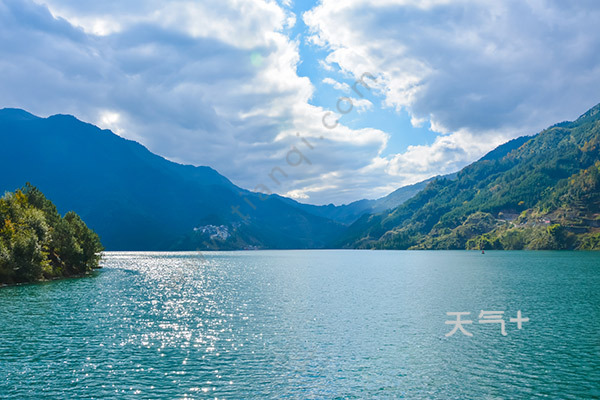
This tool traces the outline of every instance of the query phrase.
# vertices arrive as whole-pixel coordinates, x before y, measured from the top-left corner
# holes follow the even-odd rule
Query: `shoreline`
[[[33,281],[28,282],[10,283],[0,283],[0,289],[8,287],[13,287],[18,286],[35,284],[42,283],[47,283],[51,282],[72,279],[79,279],[93,276],[95,272],[103,268],[96,268],[89,272],[78,274],[71,275],[69,276],[55,277],[48,279],[45,278]]]

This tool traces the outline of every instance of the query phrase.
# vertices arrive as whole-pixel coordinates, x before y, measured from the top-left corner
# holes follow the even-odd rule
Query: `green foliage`
[[[600,250],[600,232],[592,234],[581,237],[577,247],[578,250]]]
[[[440,179],[432,182],[421,192],[394,210],[362,218],[350,227],[342,247],[394,248],[437,249],[554,249],[597,248],[595,232],[600,228],[598,217],[600,213],[600,104],[574,122],[558,124],[531,138],[502,146],[493,156],[486,157],[462,169],[453,180]]]
[[[575,236],[559,224],[555,224],[545,227],[541,226],[520,228],[512,228],[508,229],[504,226],[486,234],[477,237],[469,241],[471,245],[468,249],[492,249],[515,250],[521,250],[525,249],[536,250],[546,249],[547,250],[561,250],[573,248],[575,241]]]
[[[485,234],[473,239],[469,239],[467,242],[466,247],[469,250],[496,250],[503,249],[501,241],[497,238],[492,238],[489,234]]]
[[[545,249],[560,250],[568,249],[572,247],[573,237],[559,224],[553,224],[544,229],[535,230],[536,234],[528,244],[527,248],[535,250]]]
[[[37,188],[27,184],[24,188],[4,195],[0,200],[0,283],[18,283],[86,273],[97,267],[100,258],[99,254],[103,249],[98,236],[73,212],[67,213],[63,219],[54,206]]]
[[[503,232],[498,238],[500,242],[502,249],[509,250],[524,250],[528,242],[526,231],[522,229],[508,229]]]

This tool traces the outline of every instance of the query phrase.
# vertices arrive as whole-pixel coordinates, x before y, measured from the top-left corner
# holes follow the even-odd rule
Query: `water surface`
[[[258,251],[210,253],[105,253],[102,271],[92,277],[0,289],[0,398],[30,399],[59,398],[220,398],[361,398],[459,399],[550,398],[600,398],[600,254],[576,252],[478,252],[314,251]],[[459,332],[448,338],[447,312],[469,312],[473,324],[465,326],[472,338]],[[501,334],[499,324],[479,324],[480,310],[504,311],[507,337]],[[520,311],[528,319],[520,331],[510,320]]]

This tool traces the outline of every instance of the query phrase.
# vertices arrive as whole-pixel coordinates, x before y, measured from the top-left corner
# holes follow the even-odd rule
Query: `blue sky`
[[[340,204],[363,198],[378,198],[401,186],[434,176],[456,171],[512,137],[535,133],[558,121],[573,119],[600,101],[600,6],[596,1],[522,0],[518,1],[442,0],[313,1],[225,0],[218,2],[182,0],[108,0],[101,2],[66,0],[0,0],[0,107],[19,107],[42,116],[65,112],[143,144],[152,151],[176,162],[211,166],[245,189],[274,192],[313,204]],[[335,129],[324,128],[322,120],[334,121],[338,100],[350,97],[353,109],[341,116]],[[366,72],[376,77],[362,99],[349,88]],[[274,180],[273,170],[284,171]]]
[[[386,156],[405,151],[408,146],[418,144],[431,144],[435,138],[435,134],[429,130],[427,126],[417,127],[412,126],[410,116],[405,110],[399,111],[392,108],[383,106],[381,96],[374,95],[371,91],[362,89],[361,93],[374,105],[367,112],[355,113],[351,112],[341,117],[340,121],[351,128],[356,129],[375,127],[391,134],[382,155]],[[301,60],[298,66],[298,75],[309,77],[316,89],[315,94],[309,103],[325,108],[335,109],[339,98],[352,94],[323,82],[324,79],[332,79],[339,83],[351,86],[356,82],[356,78],[347,76],[334,66],[332,70],[326,70],[318,63],[327,57],[328,51],[320,46],[311,43],[309,39],[311,35],[310,29],[300,17],[289,33],[292,38],[299,38],[299,52]],[[295,1],[289,5],[295,15],[302,15],[316,6],[318,1]],[[347,107],[347,103],[340,106]]]
[[[398,109],[385,104],[383,96],[374,96],[371,92],[367,98],[375,105],[366,112],[360,114],[350,113],[348,117],[341,119],[343,123],[352,128],[357,129],[369,127],[375,127],[384,131],[390,135],[382,156],[389,156],[406,151],[409,146],[433,144],[439,133],[434,130],[430,129],[430,120],[426,117],[424,122],[418,126],[411,123],[411,116],[407,109]],[[326,108],[331,108],[343,93],[322,81],[327,78],[335,79],[342,83],[352,85],[356,79],[339,72],[339,67],[329,71],[319,67],[319,61],[325,59],[330,52],[325,48],[311,44],[308,39],[311,33],[309,28],[301,18],[294,27],[292,36],[301,38],[299,50],[302,61],[298,67],[299,75],[310,77],[316,88],[316,93],[311,103]],[[295,15],[302,15],[307,11],[314,9],[320,3],[315,1],[301,1],[291,5]],[[538,16],[532,15],[531,17],[543,18],[542,10],[553,10],[552,2],[530,2],[533,8],[536,3],[540,6],[540,10],[530,9],[531,12],[541,12]],[[542,124],[527,133],[527,126],[515,133],[508,133],[508,136],[536,133],[537,129],[541,129],[546,126]],[[548,21],[542,21],[551,30],[555,29],[554,23],[549,17]],[[468,7],[470,3],[457,1],[457,8]],[[549,36],[540,46],[553,46]],[[412,3],[403,1],[392,1],[388,4],[397,5]],[[591,70],[597,71],[598,63],[597,56]],[[424,6],[427,12],[421,14],[436,14]],[[472,116],[474,118],[485,118],[485,114]],[[519,104],[519,99],[515,99],[511,105]],[[347,18],[348,26],[352,26],[352,20]],[[591,7],[597,11],[593,14],[598,16],[598,7]],[[600,100],[591,98],[591,104]],[[441,35],[437,38],[441,41],[445,38]],[[584,6],[578,10],[585,13]],[[536,76],[530,76],[531,81],[535,80]],[[577,35],[586,34],[580,30]],[[510,6],[511,2],[505,2],[506,6]],[[562,10],[554,8],[560,13],[559,18]],[[516,12],[520,7],[514,6]],[[564,13],[570,12],[566,7]],[[574,118],[579,111],[575,110]],[[441,1],[442,8],[445,2]],[[569,108],[567,103],[564,108]],[[446,101],[452,101],[450,97]],[[548,125],[554,123],[549,121]]]

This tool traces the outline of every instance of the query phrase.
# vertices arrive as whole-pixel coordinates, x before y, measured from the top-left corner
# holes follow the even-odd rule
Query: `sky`
[[[402,186],[434,176],[455,172],[511,138],[534,134],[557,122],[575,119],[600,101],[600,3],[596,0],[565,1],[551,0],[332,0],[310,1],[222,0],[218,2],[181,0],[0,0],[0,107],[22,108],[39,116],[70,114],[145,145],[149,150],[175,162],[212,167],[238,185],[249,190],[280,194],[311,204],[342,204],[364,198],[379,198]]]

